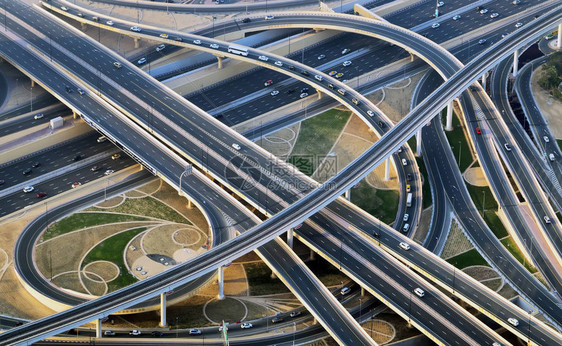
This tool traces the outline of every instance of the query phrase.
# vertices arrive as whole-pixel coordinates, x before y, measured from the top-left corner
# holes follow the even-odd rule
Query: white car
[[[488,11],[489,10],[485,8],[485,9],[480,10],[480,14],[486,14]]]
[[[110,330],[106,330],[103,335],[106,336],[115,336],[115,332]]]
[[[232,146],[234,149],[239,150],[241,149],[241,146],[239,144],[235,143],[233,143]]]
[[[459,15],[455,15],[453,18],[453,20],[457,20],[461,18],[461,16]]]
[[[478,44],[482,45],[483,44],[486,42],[486,39],[480,39],[478,42]]]
[[[323,54],[320,55],[316,58],[319,60],[325,59],[323,58],[327,57]]]
[[[406,159],[403,158],[402,161],[403,166],[407,166],[408,163]]]
[[[253,327],[252,323],[242,323],[241,326],[242,329],[248,329]]]
[[[547,143],[551,142],[550,141],[549,137],[547,136],[543,136],[544,141]]]
[[[430,26],[433,28],[434,28],[434,29],[439,27],[441,25],[438,23],[434,23]]]
[[[323,79],[323,77],[319,75],[315,75],[315,79],[319,80],[317,81],[322,81]]]
[[[273,96],[275,96],[279,94],[279,91],[278,90],[274,90],[269,93]]]
[[[518,326],[519,325],[519,321],[517,319],[513,318],[508,318],[508,322],[514,326]]]
[[[68,8],[64,6],[61,6],[61,10],[66,11],[68,11]]]
[[[369,110],[368,109],[367,114],[372,117],[375,115],[373,111]]]
[[[141,331],[137,330],[131,330],[133,331],[129,332],[129,335],[133,336],[137,336],[141,335]]]
[[[272,15],[266,15],[265,18],[265,20],[270,20],[274,19],[274,16]]]
[[[551,221],[550,217],[545,215],[543,219],[545,220],[543,221],[547,224],[550,224],[551,222]]]
[[[301,99],[307,97],[309,94],[305,92],[303,93],[301,93],[300,96]]]
[[[258,58],[259,60],[264,61],[268,61],[268,57],[264,56],[265,55],[260,55]]]
[[[345,287],[343,288],[342,288],[340,293],[341,293],[342,296],[347,294],[350,293],[351,289],[349,287]]]
[[[510,144],[506,143],[505,142],[504,147],[506,151],[511,151],[511,147]]]
[[[114,22],[110,20],[106,22],[107,25],[112,26],[114,25]]]
[[[425,293],[424,292],[421,288],[416,288],[415,290],[414,288],[414,293],[420,297],[423,297]]]
[[[409,244],[408,244],[404,242],[400,242],[399,245],[402,249],[406,250],[406,251],[410,249],[410,248]]]
[[[441,7],[445,4],[444,3],[443,1],[439,1],[437,5],[439,6],[437,7]]]
[[[34,187],[32,186],[27,186],[23,188],[23,192],[26,193],[28,193],[34,191]]]
[[[219,47],[219,45],[214,43],[209,45],[211,46],[210,47],[214,49],[218,49]]]
[[[110,169],[108,171],[107,169],[104,173],[105,176],[106,174],[106,176],[111,174],[114,173],[114,170]]]
[[[144,267],[140,266],[136,268],[136,271],[141,271],[144,269],[142,268]]]
[[[221,326],[223,325],[219,326],[219,332],[222,332],[223,330],[223,326]],[[225,330],[228,331],[228,326],[225,326]]]
[[[139,65],[143,64],[147,62],[147,59],[143,57],[144,58],[139,59],[137,62],[138,66]]]
[[[494,19],[492,18],[495,18],[499,16],[499,14],[495,12],[491,14],[490,17],[490,18]]]
[[[34,118],[36,120],[40,119],[44,117],[44,114],[43,113],[39,113],[35,115]],[[545,138],[547,138],[546,136]]]
[[[160,45],[156,48],[157,53],[158,52],[159,52],[165,49],[166,46],[164,44],[162,44]]]
[[[280,61],[276,61],[275,64],[277,66],[282,67],[283,65],[284,64]]]
[[[193,328],[189,330],[189,334],[192,335],[199,335],[201,334],[201,330]]]
[[[348,53],[352,50],[345,48],[347,49],[342,50],[341,54],[343,55]]]
[[[132,31],[136,32],[140,32],[143,30],[137,26],[134,26],[129,29]]]
[[[517,28],[521,28],[519,27],[523,26],[523,23],[519,22],[515,24],[516,29]]]
[[[353,63],[350,61],[345,61],[341,64],[344,66],[349,66]]]
[[[404,214],[403,220],[404,222],[408,221],[409,217],[409,214]]]
[[[167,39],[169,37],[168,34],[163,33],[159,35],[162,39],[163,38]]]
[[[200,45],[201,44],[201,40],[197,39],[192,42],[195,44]]]

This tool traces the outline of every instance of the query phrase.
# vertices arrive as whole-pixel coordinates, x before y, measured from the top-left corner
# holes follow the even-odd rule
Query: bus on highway
[[[248,52],[247,48],[242,47],[234,45],[230,45],[228,48],[228,52],[231,53],[244,56],[248,56]]]
[[[412,193],[408,193],[407,196],[406,206],[409,207],[411,207],[412,201]]]

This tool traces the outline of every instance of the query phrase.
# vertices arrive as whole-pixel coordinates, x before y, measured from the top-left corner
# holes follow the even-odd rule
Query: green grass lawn
[[[255,296],[289,292],[289,290],[282,281],[277,278],[273,279],[271,277],[272,270],[263,262],[258,262],[256,263],[252,263],[244,264],[248,281],[250,288],[251,295]]]
[[[119,233],[106,239],[91,250],[86,256],[83,262],[83,267],[89,263],[100,260],[110,261],[118,266],[120,270],[120,276],[108,284],[109,292],[111,292],[131,284],[138,281],[137,278],[127,272],[123,256],[126,246],[132,238],[146,229],[147,228],[142,227]]]
[[[484,219],[486,223],[494,233],[498,239],[500,239],[508,235],[507,231],[496,213],[498,206],[489,187],[482,187],[476,186],[466,183],[466,186],[476,207],[480,214],[482,214],[482,206],[485,202]]]
[[[453,130],[445,132],[448,139],[449,143],[452,148],[453,153],[458,166],[459,155],[460,153],[460,169],[463,173],[470,165],[474,160],[471,153],[467,139],[463,130],[463,128],[456,114],[453,117]],[[446,114],[445,112],[442,114]]]
[[[323,158],[328,154],[349,118],[351,114],[349,111],[341,111],[336,109],[332,109],[302,122],[299,134],[288,162],[296,166],[302,172],[308,175],[312,175]]]
[[[112,212],[130,214],[141,215],[166,220],[179,223],[191,224],[188,220],[173,209],[152,197],[148,196],[148,197],[133,199],[129,199],[114,208],[109,209]],[[101,210],[98,207],[93,209]]]
[[[398,208],[399,195],[398,191],[392,190],[377,190],[373,193],[374,189],[366,181],[362,180],[357,188],[351,188],[351,202],[355,204],[362,209],[386,223],[390,223],[395,220]]]
[[[469,266],[477,265],[481,265],[488,266],[488,264],[484,258],[474,249],[468,251],[448,259],[447,261],[457,268],[462,269]]]
[[[524,258],[523,254],[511,236],[501,240],[502,244],[507,248],[512,255],[532,273],[536,273],[537,269],[531,265]]]
[[[561,150],[562,150],[562,140],[557,140],[559,139],[556,140],[558,145]]]
[[[112,214],[100,212],[101,213],[77,213],[65,218],[62,220],[50,226],[43,234],[40,238],[44,241],[69,232],[92,226],[129,221],[146,221],[146,218],[139,216],[135,216]]]

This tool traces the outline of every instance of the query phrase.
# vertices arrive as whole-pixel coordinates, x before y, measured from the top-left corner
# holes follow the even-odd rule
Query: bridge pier
[[[218,280],[219,290],[217,298],[220,300],[222,300],[225,298],[224,293],[224,272],[223,274],[224,267],[222,266],[221,265],[218,269]]]
[[[318,99],[319,101],[322,97],[322,92],[320,90],[316,89],[317,95],[318,95]]]
[[[135,36],[134,41],[134,47],[135,49],[139,48],[139,40],[140,42],[139,38],[136,38]]]
[[[413,62],[415,58],[415,55],[411,53],[410,54],[410,62]]]
[[[31,86],[32,88],[35,87],[35,82],[32,78],[31,80]]]
[[[422,156],[422,131],[421,129],[417,131],[415,137],[416,135],[416,155],[420,157]]]
[[[192,203],[190,199],[188,199],[187,209],[188,207],[188,209],[192,209]]]
[[[81,23],[81,29],[82,31],[86,31],[87,27],[87,24],[85,23]]]
[[[102,330],[102,324],[101,319],[97,319],[95,320],[96,338],[102,338],[103,335]]]
[[[78,117],[78,115],[75,110],[72,110],[73,115],[73,119],[77,119]]]
[[[518,73],[518,67],[519,49],[515,50],[513,60],[513,77],[516,77]]]
[[[557,44],[557,48],[558,50],[562,50],[562,24],[561,22],[558,26],[558,31]]]
[[[295,229],[291,228],[287,231],[287,243],[288,245],[292,250],[293,246],[294,234],[294,230]]]
[[[222,63],[223,58],[219,56],[216,56],[216,57],[218,61],[218,69],[222,69],[223,67],[223,61]]]
[[[390,179],[390,158],[387,158],[385,161],[385,176],[384,180],[387,181]]]
[[[315,253],[311,248],[309,255],[309,261],[315,260]]]
[[[365,288],[363,287],[361,287],[361,297],[365,296]]]
[[[486,83],[487,73],[484,73],[482,76],[481,80],[482,82],[482,86],[485,90],[486,88]]]
[[[162,327],[166,327],[167,325],[166,306],[167,296],[167,292],[165,292],[160,294],[160,326]]]
[[[348,189],[349,190],[345,191],[344,196],[349,202],[350,200],[350,191],[352,190]]]
[[[445,130],[448,131],[452,131],[453,129],[452,125],[453,115],[453,101],[451,101],[447,107],[446,124]]]

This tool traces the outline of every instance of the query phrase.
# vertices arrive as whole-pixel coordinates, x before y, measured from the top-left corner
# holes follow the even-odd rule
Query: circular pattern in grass
[[[101,276],[97,275],[99,274],[89,272],[89,273],[82,271],[81,274],[82,284],[86,291],[87,290],[89,294],[96,296],[101,296],[106,294],[108,290],[108,286]]]
[[[245,304],[241,301],[235,298],[227,297],[225,299],[219,300],[215,298],[208,301],[203,308],[203,313],[210,322],[217,324],[224,320],[225,322],[232,323],[243,320],[247,317],[248,310]]]
[[[183,228],[176,231],[172,234],[172,240],[178,245],[186,247],[195,245],[201,241],[202,237],[201,232],[194,228]]]
[[[110,209],[116,207],[125,201],[125,197],[123,195],[119,195],[104,201],[97,204],[96,207],[102,209]]]
[[[378,344],[385,344],[389,342],[395,338],[396,332],[393,325],[383,320],[376,319],[367,322],[363,324],[363,328],[366,330],[367,334],[371,335],[374,341]]]
[[[93,281],[105,282],[109,282],[115,280],[119,276],[120,270],[118,266],[115,263],[107,261],[97,261],[86,264],[82,270],[84,276]],[[96,275],[89,275],[94,274]]]

